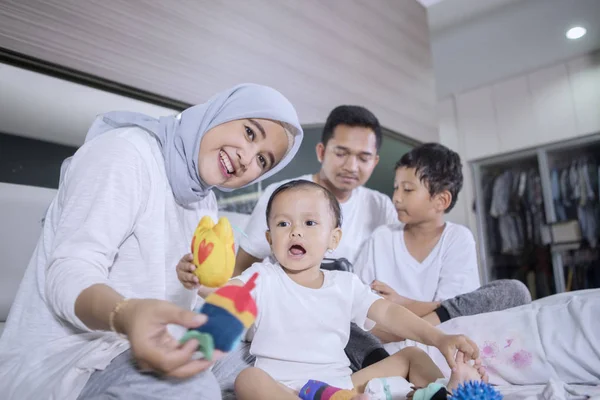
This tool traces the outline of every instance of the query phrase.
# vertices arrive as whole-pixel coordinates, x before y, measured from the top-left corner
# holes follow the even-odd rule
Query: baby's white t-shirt
[[[448,222],[438,242],[424,261],[418,263],[408,251],[404,238],[404,227],[399,224],[384,226],[376,230],[370,239],[365,242],[355,264],[355,271],[365,284],[370,284],[375,280],[385,283],[401,295],[417,301],[441,301],[478,289],[480,282],[475,241],[469,229],[461,225]]]
[[[285,273],[278,263],[263,262],[255,263],[236,279],[247,282],[255,272],[259,273],[256,287],[252,293],[257,303],[258,313],[252,332],[253,336],[250,352],[257,357],[255,366],[267,372],[271,377],[280,382],[303,381],[310,379],[317,379],[327,382],[335,381],[351,375],[350,362],[344,351],[349,339],[351,322],[368,331],[375,324],[366,318],[371,305],[380,298],[353,273],[338,271],[323,271],[325,276],[323,286],[318,289],[307,288],[296,283]]]
[[[352,193],[348,200],[340,204],[342,215],[342,238],[337,248],[326,257],[335,259],[343,257],[354,263],[357,254],[361,246],[379,226],[397,222],[397,213],[390,198],[384,194],[374,190],[359,186]],[[268,200],[276,188],[293,179],[289,179],[269,185],[262,194],[253,211],[245,230],[246,235],[240,240],[240,247],[249,254],[261,260],[267,258],[272,253],[265,237],[265,231],[267,230],[266,211]],[[313,176],[309,174],[294,179],[313,181]]]

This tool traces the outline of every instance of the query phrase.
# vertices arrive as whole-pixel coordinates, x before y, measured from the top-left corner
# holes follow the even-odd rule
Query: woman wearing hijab
[[[243,187],[273,175],[289,163],[299,148],[303,135],[295,110],[286,98],[274,89],[254,84],[244,84],[218,94],[206,103],[192,107],[175,116],[156,119],[136,113],[116,112],[101,115],[90,128],[84,145],[63,164],[58,192],[47,212],[43,230],[12,307],[0,344],[0,385],[5,399],[51,398],[56,399],[156,399],[169,397],[220,400],[218,384],[210,372],[203,372],[211,365],[208,361],[193,359],[196,341],[180,345],[167,331],[167,324],[178,324],[189,328],[202,325],[206,317],[192,313],[197,297],[195,292],[184,289],[178,281],[175,268],[179,259],[189,251],[189,241],[198,222],[206,214],[217,220],[217,205],[212,187],[227,191]]]

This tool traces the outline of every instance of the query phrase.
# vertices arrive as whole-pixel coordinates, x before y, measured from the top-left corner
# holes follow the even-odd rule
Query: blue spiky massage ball
[[[500,400],[504,397],[488,383],[480,381],[470,381],[459,385],[457,389],[453,391],[452,395],[449,399],[453,400]]]

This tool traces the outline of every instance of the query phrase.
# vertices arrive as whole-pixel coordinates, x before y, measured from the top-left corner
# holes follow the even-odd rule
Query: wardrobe
[[[477,217],[482,277],[484,282],[500,279],[519,279],[528,286],[534,299],[567,291],[595,288],[600,288],[600,259],[598,251],[600,236],[600,133],[511,153],[471,161],[474,182],[475,198],[474,206]]]

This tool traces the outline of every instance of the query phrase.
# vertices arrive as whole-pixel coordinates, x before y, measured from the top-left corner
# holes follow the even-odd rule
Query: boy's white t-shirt
[[[258,314],[253,329],[253,338],[250,349],[251,354],[256,356],[255,366],[265,371],[274,379],[285,384],[296,382],[300,386],[309,379],[317,379],[332,384],[341,384],[351,377],[350,362],[344,351],[349,339],[351,321],[366,330],[371,329],[375,324],[366,318],[371,305],[381,297],[375,294],[354,273],[338,271],[323,271],[325,276],[323,286],[318,289],[307,288],[296,283],[285,273],[279,264],[265,261],[254,264],[241,275],[235,278],[246,283],[255,272],[259,273],[256,287],[252,293],[257,303]]]
[[[438,242],[424,261],[420,263],[408,252],[404,238],[404,227],[399,224],[380,227],[363,246],[355,264],[355,271],[364,283],[370,284],[375,280],[385,283],[401,295],[417,301],[442,301],[480,288],[480,282],[475,241],[469,229],[461,225],[447,222],[444,230]]]
[[[342,213],[342,238],[338,247],[333,252],[328,254],[326,258],[339,258],[343,257],[353,263],[361,246],[379,226],[397,222],[397,213],[390,198],[384,194],[374,190],[360,186],[353,191],[350,198],[345,202],[340,204]],[[267,228],[266,217],[266,209],[269,198],[276,189],[283,184],[295,179],[313,181],[313,175],[309,174],[293,179],[286,180],[269,185],[261,196],[252,213],[245,230],[246,235],[240,240],[240,246],[249,254],[261,260],[269,257],[271,251],[265,236]]]

